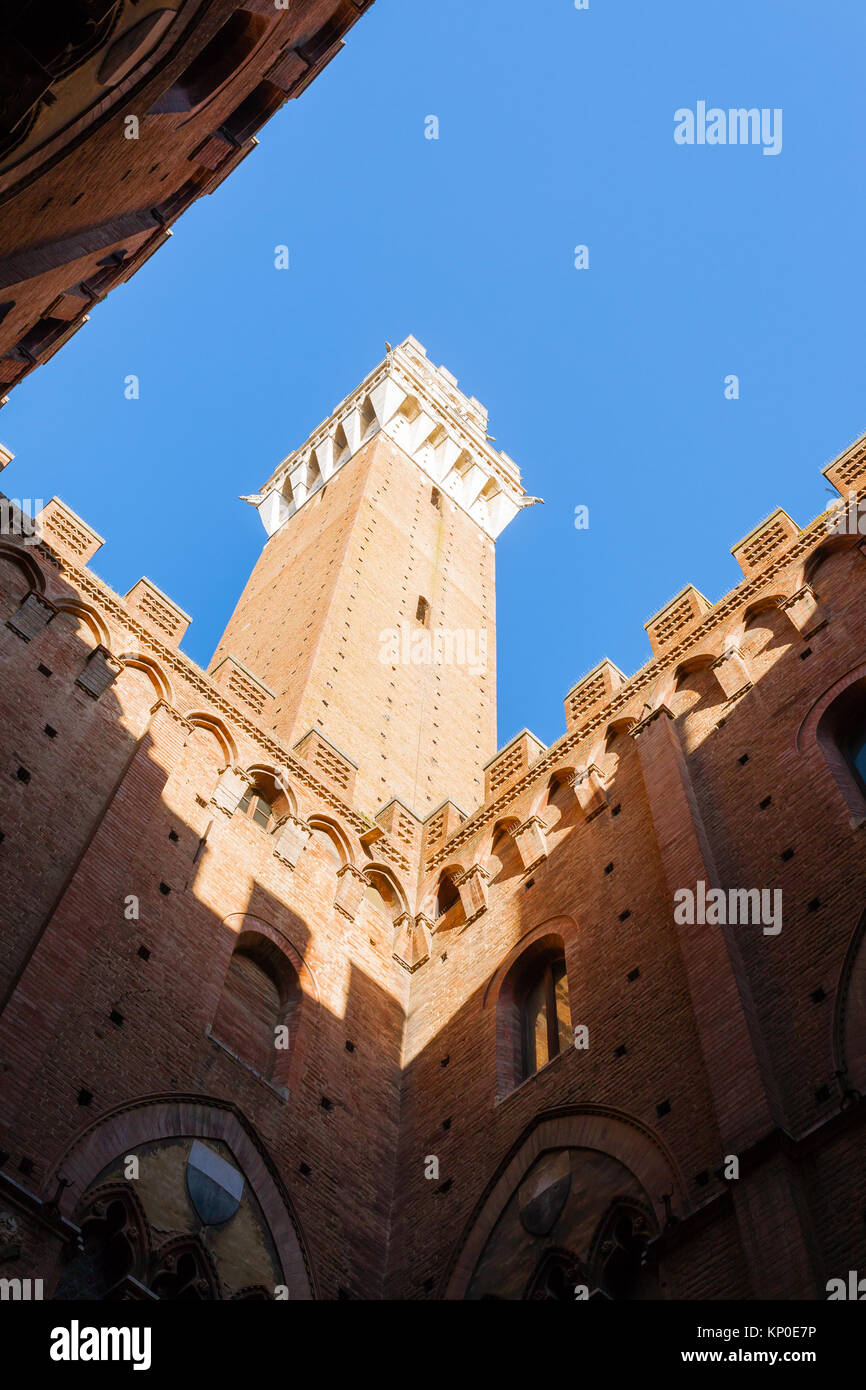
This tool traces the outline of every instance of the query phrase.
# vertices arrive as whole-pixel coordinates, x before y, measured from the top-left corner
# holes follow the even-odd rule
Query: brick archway
[[[151,1097],[117,1109],[101,1117],[74,1141],[46,1179],[46,1190],[54,1190],[58,1176],[68,1181],[59,1203],[60,1213],[70,1220],[87,1188],[112,1161],[141,1145],[162,1139],[189,1137],[222,1141],[230,1148],[258,1202],[271,1234],[291,1300],[311,1300],[317,1296],[309,1259],[290,1199],[270,1158],[251,1126],[235,1107],[209,1098],[176,1095]]]
[[[688,1211],[685,1185],[673,1158],[660,1139],[642,1123],[622,1112],[603,1106],[581,1106],[568,1111],[541,1115],[523,1135],[492,1179],[465,1228],[450,1270],[444,1296],[447,1300],[459,1300],[464,1297],[487,1241],[517,1187],[537,1159],[547,1151],[569,1148],[595,1149],[619,1161],[633,1174],[653,1203],[661,1224],[663,1219],[662,1194],[671,1194],[671,1213],[682,1218]]]

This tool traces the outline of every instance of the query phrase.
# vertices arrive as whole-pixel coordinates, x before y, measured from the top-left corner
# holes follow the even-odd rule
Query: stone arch
[[[300,995],[295,1025],[291,1032],[291,1045],[283,1060],[285,1064],[272,1079],[274,1086],[293,1088],[304,1074],[304,1060],[308,1053],[315,1034],[319,1012],[320,992],[315,974],[307,962],[303,949],[284,932],[265,920],[245,911],[228,915],[222,923],[238,940],[245,934],[252,934],[268,940],[280,951],[294,971],[300,986]],[[235,946],[226,959],[209,1010],[212,1019],[214,1015]]]
[[[93,1282],[97,1269],[110,1287],[120,1279],[131,1278],[144,1281],[152,1252],[151,1234],[143,1207],[132,1182],[109,1182],[102,1184],[87,1194],[85,1207],[78,1215],[82,1241],[75,1254],[62,1268],[53,1296],[57,1301],[76,1300],[94,1293]]]
[[[169,678],[160,664],[145,654],[132,651],[120,654],[117,659],[126,667],[130,667],[141,671],[149,678],[158,699],[162,700],[169,704],[173,704],[173,693]]]
[[[351,842],[347,833],[337,820],[325,815],[315,813],[307,818],[307,823],[313,831],[325,836],[329,839],[339,858],[341,867],[350,864],[354,864],[355,860]]]
[[[688,752],[707,732],[706,719],[710,711],[715,710],[724,703],[726,695],[712,667],[717,657],[710,653],[698,653],[682,662],[675,668],[673,687],[668,704],[673,716],[681,721],[683,743]]]
[[[671,1215],[682,1218],[688,1211],[686,1187],[672,1154],[658,1135],[634,1116],[608,1106],[578,1105],[542,1113],[534,1119],[512,1147],[485,1188],[465,1226],[449,1270],[444,1298],[463,1299],[487,1240],[519,1184],[541,1154],[560,1149],[595,1149],[619,1161],[635,1178],[654,1204],[654,1211],[661,1225],[662,1194],[670,1194]]]
[[[547,833],[561,832],[582,818],[578,796],[574,786],[574,780],[577,768],[569,763],[556,768],[550,775],[540,792],[532,811],[544,821]]]
[[[464,867],[458,863],[452,862],[441,867],[427,900],[430,915],[437,924],[448,916],[450,924],[457,925],[462,918],[462,912],[457,884],[464,871]]]
[[[840,712],[844,705],[860,697],[866,705],[866,664],[860,664],[838,679],[813,705],[802,722],[796,736],[796,746],[799,752],[810,753],[817,747],[829,769],[851,817],[859,823],[866,815],[866,794],[849,766],[843,750],[839,745],[834,728],[835,712]]]
[[[273,934],[245,926],[236,936],[210,1029],[211,1036],[278,1090],[286,1091],[294,1051],[299,1040],[303,995],[299,975],[282,941]]]
[[[493,843],[502,831],[511,832],[520,825],[520,817],[513,815],[506,815],[498,818],[489,830],[485,832],[478,845],[473,862],[485,867],[491,855]]]
[[[257,784],[260,782],[274,793],[275,797],[281,798],[285,803],[283,814],[287,812],[297,816],[297,798],[289,783],[285,770],[271,764],[255,763],[246,768],[247,775]]]
[[[630,717],[615,718],[609,722],[593,747],[591,754],[587,757],[585,767],[594,765],[598,767],[604,779],[608,784],[615,777],[623,751],[629,746],[626,736],[634,724],[634,719]]]
[[[52,1165],[45,1183],[45,1193],[56,1191],[58,1177],[63,1176],[68,1184],[59,1198],[60,1214],[71,1220],[87,1188],[112,1161],[146,1143],[180,1137],[221,1140],[230,1148],[255,1196],[268,1227],[291,1299],[308,1300],[316,1297],[315,1283],[301,1228],[281,1178],[263,1143],[241,1111],[231,1103],[200,1095],[169,1094],[152,1096],[116,1107],[95,1120],[77,1135],[56,1163]]]
[[[272,812],[271,829],[274,822],[284,819],[287,815],[297,815],[297,799],[287,781],[283,770],[268,764],[252,764],[244,770],[249,780],[251,791],[258,793],[270,806]]]
[[[495,1004],[504,979],[520,956],[536,942],[546,936],[554,935],[561,939],[567,955],[571,946],[577,943],[578,926],[571,916],[557,916],[548,919],[527,930],[511,948],[491,976],[485,988],[482,1003],[482,1010]]]
[[[814,586],[815,577],[827,561],[841,551],[849,549],[857,545],[863,538],[858,534],[831,535],[806,557],[802,569],[802,583],[806,583]]]
[[[783,594],[774,593],[764,595],[747,605],[741,616],[739,626],[742,631],[758,617],[770,611],[780,609],[787,596]]]
[[[228,726],[220,717],[209,711],[192,710],[184,714],[185,720],[195,728],[201,729],[211,734],[219,746],[225,765],[235,766],[238,762],[238,754],[236,742]]]
[[[769,594],[749,605],[742,615],[740,645],[750,668],[759,674],[799,637],[799,631],[782,605],[783,597]]]
[[[210,1253],[196,1236],[187,1234],[168,1238],[153,1250],[152,1259],[155,1267],[152,1287],[160,1299],[178,1298],[177,1292],[168,1292],[173,1275],[181,1273],[184,1256],[192,1260],[198,1273],[207,1286],[206,1301],[217,1301],[223,1297],[223,1288],[216,1265]]]
[[[408,911],[408,902],[402,884],[389,866],[380,862],[375,862],[366,866],[363,872],[363,877],[378,896],[382,899],[385,911],[389,913],[392,919]]]
[[[110,650],[111,640],[108,628],[103,618],[96,608],[78,600],[60,599],[56,605],[57,614],[66,613],[80,620],[89,630],[97,643]]]
[[[524,936],[497,971],[495,978],[496,1048],[496,1099],[503,1099],[551,1059],[535,1060],[528,1071],[524,1069],[524,1014],[528,977],[547,971],[552,962],[558,962],[560,969],[564,969],[568,1045],[571,1045],[571,983],[566,960],[566,940],[557,923],[570,919],[553,919]],[[553,1011],[554,1033],[560,1010],[550,999],[550,1007]],[[482,1005],[486,1007],[490,988],[489,984]],[[562,1052],[565,1039],[560,1039],[557,1050]]]
[[[479,861],[487,872],[490,883],[503,883],[507,880],[517,878],[523,874],[523,864],[512,833],[520,824],[520,819],[515,816],[504,816],[496,821],[488,837],[486,854]]]
[[[23,547],[16,546],[6,542],[0,541],[0,560],[5,560],[20,570],[26,579],[30,588],[43,595],[46,591],[46,583],[43,570],[30,553]]]

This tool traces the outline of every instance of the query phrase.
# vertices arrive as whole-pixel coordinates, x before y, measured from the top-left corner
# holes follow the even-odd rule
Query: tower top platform
[[[492,449],[486,408],[475,398],[464,395],[451,371],[431,364],[422,345],[411,335],[395,348],[389,346],[385,357],[310,435],[306,442],[280,463],[257,495],[245,499],[257,506],[268,537],[278,531],[335,472],[349,462],[363,445],[381,431],[393,440],[436,486],[453,499],[494,540],[521,508],[539,501],[524,494],[518,465],[504,452]]]

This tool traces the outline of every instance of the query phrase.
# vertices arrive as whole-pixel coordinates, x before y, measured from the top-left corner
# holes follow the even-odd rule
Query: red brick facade
[[[0,245],[0,396],[51,355],[86,322],[89,309],[130,276],[170,237],[172,224],[195,200],[213,191],[256,146],[255,133],[286,100],[298,97],[343,46],[343,36],[373,0],[243,0],[88,0],[57,9],[49,25],[39,4],[10,5],[0,27]]]
[[[478,443],[440,479],[416,432],[404,448],[386,433],[386,391],[370,393],[378,414],[339,467],[288,498],[281,480],[273,532],[207,674],[177,649],[187,617],[146,580],[121,599],[86,567],[100,539],[61,503],[48,504],[38,544],[7,537],[0,548],[2,755],[0,759],[0,1069],[0,1277],[40,1277],[60,1296],[176,1297],[191,1281],[201,1297],[573,1298],[575,1286],[596,1297],[825,1298],[826,1280],[866,1266],[866,948],[865,798],[845,732],[864,722],[866,556],[860,534],[830,534],[825,515],[802,530],[778,512],[735,548],[745,579],[715,605],[689,587],[647,624],[654,657],[629,679],[604,661],[566,696],[566,733],[548,749],[526,731],[492,757],[494,670],[380,661],[381,631],[396,622],[492,628],[494,475],[505,490],[514,477]],[[559,1050],[523,1080],[526,974],[565,957]],[[726,926],[677,920],[678,894],[781,889],[781,917]],[[202,1224],[193,1212],[195,1140],[222,1174],[241,1173],[244,1191],[234,1215]],[[840,492],[866,489],[866,445],[861,440],[826,472]],[[418,393],[435,444],[464,418]],[[438,721],[422,719],[420,679],[440,678]],[[475,466],[477,498],[460,491]]]

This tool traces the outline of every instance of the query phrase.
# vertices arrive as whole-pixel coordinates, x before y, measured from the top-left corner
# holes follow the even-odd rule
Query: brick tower
[[[464,396],[450,371],[433,368],[420,345],[411,336],[383,360],[302,446],[283,461],[254,498],[269,538],[214,656],[211,669],[237,682],[253,673],[268,689],[269,721],[277,736],[334,774],[340,752],[355,766],[354,801],[370,815],[395,796],[423,818],[447,797],[470,810],[483,799],[483,766],[496,752],[494,540],[527,500],[514,461],[490,448],[486,411],[476,399]]]

